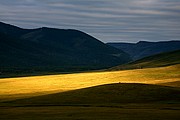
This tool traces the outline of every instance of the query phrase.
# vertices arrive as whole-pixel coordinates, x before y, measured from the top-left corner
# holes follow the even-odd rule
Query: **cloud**
[[[24,28],[32,28],[45,26],[50,27],[54,27],[68,29],[76,29],[81,30],[90,34],[104,42],[113,41],[119,41],[136,42],[142,39],[145,39],[151,41],[163,40],[180,39],[180,0],[52,0],[7,0],[5,1],[0,1],[0,21],[2,21],[17,25]]]

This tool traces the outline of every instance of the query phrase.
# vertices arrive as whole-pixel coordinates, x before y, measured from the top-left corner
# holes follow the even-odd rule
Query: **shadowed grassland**
[[[144,103],[161,102],[165,103],[169,102],[176,103],[180,103],[180,88],[170,87],[156,85],[152,85],[133,83],[114,83],[116,84],[111,84],[103,85],[87,88],[58,93],[41,96],[37,96],[37,97],[23,99],[6,102],[5,103],[12,105],[24,106],[31,105],[37,106],[40,105],[45,106],[66,105],[86,105],[99,104],[106,105],[126,103]]]
[[[47,95],[30,98],[11,101],[2,103],[0,108],[1,112],[0,119],[4,119],[9,120],[13,119],[16,120],[53,120],[59,119],[66,120],[112,120],[173,120],[178,120],[180,117],[180,89],[178,88],[161,86],[157,85],[138,84],[132,83],[127,84],[119,83],[111,84],[98,86],[76,90],[66,92]]]
[[[98,107],[83,107],[63,106],[56,106],[48,107],[50,106],[46,106],[42,107],[9,107],[1,108],[0,119],[3,120],[179,120],[179,110],[175,110],[175,106],[168,107],[168,110],[166,107],[160,106],[162,107],[150,108],[151,109],[145,108],[138,108],[138,106],[135,106],[135,108],[126,108]]]
[[[132,70],[120,71],[102,72],[82,73],[68,74],[56,75],[38,76],[30,77],[10,78],[6,78],[0,79],[0,99],[1,101],[5,101],[9,99],[14,99],[28,97],[54,93],[61,92],[78,89],[95,86],[104,84],[117,83],[121,82],[122,83],[137,83],[156,84],[174,82],[178,82],[180,77],[179,73],[180,69],[180,64],[172,66],[157,68],[152,68],[144,69]],[[173,86],[172,84],[169,86]]]

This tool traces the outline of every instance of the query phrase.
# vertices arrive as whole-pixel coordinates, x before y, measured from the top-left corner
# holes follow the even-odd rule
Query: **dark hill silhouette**
[[[1,22],[0,23],[0,33],[6,34],[13,37],[20,37],[20,36],[29,32],[33,31],[33,29],[23,29],[13,25],[8,24]]]
[[[81,31],[68,29],[69,30],[50,28],[45,27],[36,29],[22,29],[18,27],[6,24],[1,22],[0,25],[0,56],[0,67],[1,73],[18,73],[16,72],[30,73],[39,71],[42,72],[46,71],[47,72],[64,72],[85,70],[105,68],[125,63],[129,62],[131,60],[128,54],[120,50],[105,44],[93,37]]]
[[[141,41],[137,43],[106,43],[109,45],[122,50],[126,52],[131,56],[133,60],[137,60],[145,57],[157,54],[165,52],[167,52],[175,50],[179,50],[180,48],[180,41],[170,41],[154,42]]]

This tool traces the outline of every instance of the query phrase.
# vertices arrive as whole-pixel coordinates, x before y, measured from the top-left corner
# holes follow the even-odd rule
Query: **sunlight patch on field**
[[[38,76],[28,77],[10,78],[6,78],[0,79],[0,100],[4,99],[17,97],[18,98],[31,96],[35,96],[44,94],[60,92],[77,89],[89,87],[99,85],[113,83],[139,83],[154,84],[158,84],[172,82],[180,81],[180,75],[179,73],[180,69],[180,65],[175,65],[173,66],[157,68],[139,69],[135,70],[131,70],[104,72],[96,72],[82,73],[66,74],[54,75]]]

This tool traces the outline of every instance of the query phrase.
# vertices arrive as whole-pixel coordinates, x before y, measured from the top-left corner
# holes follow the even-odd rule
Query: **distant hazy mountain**
[[[151,42],[141,41],[137,43],[106,43],[109,45],[122,50],[126,52],[131,56],[133,60],[141,59],[141,58],[153,55],[160,53],[167,52],[175,50],[179,50],[180,48],[180,41],[171,41],[155,42]]]
[[[94,69],[105,68],[129,62],[131,60],[128,54],[127,54],[121,50],[115,48],[105,44],[101,42],[95,38],[87,34],[77,30],[69,30],[49,28],[44,28],[46,27],[35,29],[22,29],[18,27],[10,25],[0,22],[0,72],[3,73],[25,72],[42,71],[47,71],[45,72],[54,71],[74,71]]]

